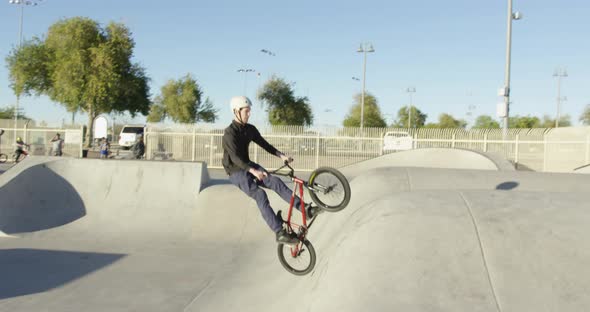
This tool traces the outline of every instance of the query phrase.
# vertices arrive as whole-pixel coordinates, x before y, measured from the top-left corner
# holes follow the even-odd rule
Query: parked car
[[[144,133],[144,126],[142,125],[125,125],[122,129],[119,136],[119,142],[118,142],[121,147],[127,149],[134,145],[137,139],[138,134],[139,135],[143,135]]]
[[[383,152],[390,151],[409,150],[413,148],[413,139],[411,135],[407,132],[403,131],[391,131],[385,133],[383,139]]]

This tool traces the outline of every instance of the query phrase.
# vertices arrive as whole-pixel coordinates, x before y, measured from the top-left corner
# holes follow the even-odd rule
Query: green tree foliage
[[[445,113],[439,115],[439,123],[438,123],[440,128],[465,128],[467,124],[466,120],[460,119],[455,119],[452,115]]]
[[[583,112],[579,118],[579,122],[580,121],[585,125],[586,125],[590,126],[590,104],[587,104]]]
[[[438,123],[429,123],[423,126],[426,128],[465,128],[467,124],[468,123],[464,120],[460,119],[455,119],[452,115],[445,113],[441,113],[439,117]]]
[[[381,113],[378,105],[377,100],[373,95],[369,93],[365,93],[364,114],[364,127],[387,127],[386,122]],[[362,99],[362,94],[358,93],[353,98],[354,103],[345,119],[344,118],[343,125],[345,127],[360,127],[360,122]]]
[[[148,114],[147,118],[147,122],[159,122],[163,121],[166,117],[166,110],[164,106],[160,103],[155,103],[151,105],[149,114]]]
[[[490,116],[486,115],[481,115],[476,118],[474,126],[471,128],[478,129],[498,129],[500,128],[500,124]]]
[[[553,128],[556,126],[555,121],[555,119],[548,115],[544,115],[543,119],[541,123],[540,127],[545,128]],[[567,115],[564,115],[560,116],[559,123],[559,127],[567,127],[571,126],[571,116],[566,114]]]
[[[508,124],[509,128],[540,128],[541,126],[541,121],[538,117],[532,116],[512,116],[514,117],[509,117],[509,119]]]
[[[427,118],[427,114],[425,114],[421,111],[415,106],[411,106],[411,127],[423,127]],[[409,117],[408,112],[408,106],[404,106],[398,110],[396,122],[391,126],[393,127],[404,128],[408,127],[408,121]]]
[[[14,107],[4,107],[0,108],[0,119],[14,119],[15,111]],[[29,116],[28,118],[19,108],[18,115],[18,119],[23,120],[30,120]]]
[[[183,123],[196,123],[197,121],[214,122],[217,117],[217,112],[208,98],[203,101],[203,93],[196,80],[192,78],[190,73],[178,80],[169,80],[161,89],[161,94],[156,97],[154,105],[153,104],[147,121],[154,122],[162,121],[166,117],[170,117],[173,121]]]
[[[268,119],[271,125],[303,125],[310,126],[313,122],[313,114],[307,97],[296,97],[291,85],[283,79],[273,75],[258,92],[257,99],[263,101],[267,107],[268,111]]]
[[[11,86],[16,94],[45,94],[53,101],[60,103],[70,112],[83,111],[89,116],[88,129],[92,129],[94,118],[103,113],[120,112],[128,111],[133,117],[139,113],[147,115],[150,106],[148,80],[144,69],[139,65],[131,62],[134,45],[130,30],[122,24],[111,22],[103,28],[97,22],[87,18],[76,17],[58,21],[50,27],[44,40],[36,39],[27,42],[20,48],[15,48],[7,58],[10,74]],[[91,143],[92,131],[87,131],[87,144]]]

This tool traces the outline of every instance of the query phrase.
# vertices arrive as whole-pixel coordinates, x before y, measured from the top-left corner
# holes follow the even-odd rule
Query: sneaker
[[[322,212],[324,211],[319,207],[315,206],[314,205],[313,207],[311,203],[309,203],[305,205],[306,213],[307,218],[310,219],[316,216]]]
[[[281,243],[290,245],[294,245],[298,243],[299,243],[299,239],[298,239],[296,234],[294,233],[288,233],[286,229],[282,228],[280,231],[276,232],[276,239],[277,243]]]

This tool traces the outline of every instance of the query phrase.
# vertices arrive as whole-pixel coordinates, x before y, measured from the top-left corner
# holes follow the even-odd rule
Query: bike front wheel
[[[312,172],[308,183],[312,200],[321,208],[330,212],[335,212],[344,209],[349,203],[351,196],[351,191],[349,183],[345,176],[342,173],[335,169],[330,167],[321,167]]]
[[[278,254],[279,260],[283,267],[289,272],[295,275],[305,275],[311,272],[315,266],[316,260],[316,254],[312,245],[308,240],[304,240],[296,245],[278,244]]]
[[[5,163],[7,161],[8,157],[8,155],[4,154],[0,154],[0,163]]]

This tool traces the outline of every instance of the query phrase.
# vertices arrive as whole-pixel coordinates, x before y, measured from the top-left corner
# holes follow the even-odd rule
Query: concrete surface
[[[348,166],[355,168],[352,170],[364,170],[368,168],[374,168],[383,166],[388,167],[415,167],[438,168],[467,169],[471,169],[501,171],[515,171],[514,166],[508,161],[493,153],[486,153],[463,149],[437,148],[421,148],[393,153],[359,163]]]
[[[590,206],[587,202],[590,176],[586,175],[464,169],[393,167],[388,156],[341,169],[351,182],[352,198],[348,208],[338,213],[320,215],[308,236],[318,254],[318,264],[310,275],[299,277],[287,273],[278,262],[273,235],[261,219],[256,204],[221,176],[210,179],[204,166],[192,163],[102,160],[28,159],[0,176],[0,230],[14,237],[0,237],[0,311],[384,311],[590,311]],[[275,209],[285,209],[286,205],[274,194],[269,195]]]

